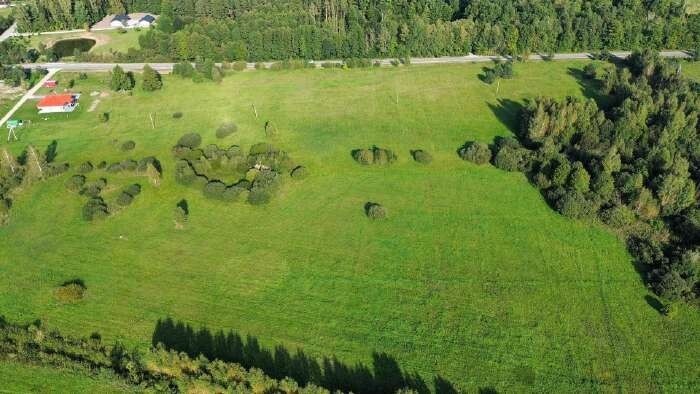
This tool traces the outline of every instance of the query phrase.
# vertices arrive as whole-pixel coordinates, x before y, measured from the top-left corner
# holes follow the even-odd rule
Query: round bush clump
[[[414,150],[413,152],[412,150],[412,155],[415,161],[422,164],[427,164],[431,163],[433,159],[431,155],[431,154],[426,151],[422,150]]]
[[[365,206],[365,210],[366,216],[372,220],[381,220],[387,218],[387,210],[381,205],[377,203],[368,202]]]
[[[295,179],[300,180],[305,178],[308,177],[309,173],[306,167],[302,166],[298,166],[292,170],[290,174],[293,179]]]
[[[129,185],[124,191],[126,193],[134,197],[140,194],[141,190],[141,186],[138,184],[131,184],[133,185]]]
[[[107,165],[106,161],[100,161],[102,162],[98,163],[97,168],[100,169],[104,169]]]
[[[252,205],[261,205],[269,203],[272,198],[270,191],[264,188],[253,188],[250,192],[248,196],[248,202]]]
[[[121,147],[122,150],[125,151],[129,151],[134,149],[136,145],[134,141],[129,140],[129,141],[124,142]]]
[[[236,132],[237,130],[237,125],[233,123],[229,122],[222,124],[216,131],[216,137],[221,139],[226,137]]]
[[[172,115],[172,116],[174,119],[178,119],[182,118],[183,114],[182,112],[174,112]]]
[[[223,195],[226,190],[226,186],[223,182],[217,181],[211,181],[206,184],[203,189],[203,192],[206,197],[214,199],[222,199]]]
[[[88,161],[83,163],[77,168],[78,173],[83,174],[89,173],[89,172],[93,171],[94,167],[91,162]]]
[[[124,191],[120,193],[116,200],[116,203],[121,206],[126,206],[130,205],[133,201],[134,197],[130,194]]]
[[[365,165],[369,165],[373,163],[374,157],[373,152],[367,149],[359,149],[352,152],[352,155],[354,159],[355,160],[360,164]]]
[[[106,167],[106,171],[111,172],[113,173],[122,171],[125,168],[123,168],[121,163],[111,163]]]
[[[247,189],[237,186],[233,186],[229,187],[223,192],[222,196],[222,200],[231,202],[239,200],[239,198],[245,193],[243,192],[247,192]]]
[[[81,175],[74,175],[66,181],[66,187],[70,190],[76,192],[80,191],[85,184],[86,180],[85,176]]]
[[[55,290],[55,296],[57,300],[63,303],[73,303],[79,301],[84,298],[87,289],[84,283],[81,279],[73,279],[65,282]]]
[[[87,221],[91,221],[105,218],[109,215],[109,211],[107,205],[101,197],[92,197],[86,204],[83,208],[83,219]]]
[[[138,168],[138,164],[139,163],[134,160],[125,160],[121,162],[121,166],[123,170],[130,171],[134,171]]]
[[[201,144],[202,140],[201,136],[197,133],[187,133],[181,137],[178,141],[177,145],[182,147],[186,147],[192,149],[199,147]]]
[[[476,164],[481,165],[485,164],[490,162],[492,157],[492,153],[490,149],[486,144],[478,142],[468,142],[464,147],[460,149],[459,153],[460,157],[464,160],[470,161]]]

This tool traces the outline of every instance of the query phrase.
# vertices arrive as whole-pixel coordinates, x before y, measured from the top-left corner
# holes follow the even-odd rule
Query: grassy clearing
[[[700,317],[695,309],[683,307],[676,319],[666,319],[650,306],[648,295],[621,241],[600,226],[567,220],[553,212],[523,176],[461,162],[455,151],[467,140],[490,142],[496,135],[509,135],[519,101],[538,95],[556,96],[583,95],[584,88],[571,74],[585,65],[581,62],[526,63],[516,68],[516,79],[501,81],[500,92],[477,79],[481,64],[358,70],[313,70],[239,73],[226,78],[222,85],[198,84],[165,76],[165,89],[155,93],[114,94],[102,99],[95,113],[85,112],[95,98],[85,95],[77,113],[39,118],[29,102],[17,116],[34,122],[10,148],[18,153],[28,142],[43,147],[58,140],[58,161],[69,161],[75,169],[84,160],[110,161],[156,155],[165,165],[163,184],[156,190],[143,178],[106,174],[115,190],[136,181],[145,187],[131,207],[104,222],[87,224],[79,216],[84,200],[67,192],[62,182],[75,171],[27,190],[13,205],[10,225],[0,229],[0,309],[11,320],[40,319],[68,334],[87,335],[98,330],[106,340],[121,339],[133,345],[148,345],[157,318],[168,316],[213,329],[225,328],[257,336],[264,345],[282,344],[317,356],[336,355],[344,362],[369,361],[373,351],[388,352],[407,370],[419,372],[429,383],[437,374],[470,391],[491,386],[500,391],[687,391],[697,387]],[[299,183],[288,182],[271,204],[262,207],[206,201],[199,192],[174,183],[171,147],[183,133],[198,130],[206,143],[250,145],[262,141],[273,142],[310,169],[310,177]],[[395,150],[399,160],[389,168],[364,168],[354,162],[349,151],[375,145]],[[90,290],[83,300],[70,304],[56,302],[53,289],[70,278],[81,278]],[[174,230],[172,209],[183,197],[190,203],[190,222],[185,230]],[[379,202],[389,210],[389,220],[367,220],[362,208],[367,201]],[[215,138],[216,127],[233,120],[240,131],[221,141]],[[431,165],[415,164],[408,151],[422,148],[434,155]],[[75,88],[93,91],[104,76],[95,74]],[[278,127],[277,137],[266,139],[263,126],[268,119]],[[123,154],[119,148],[126,139],[136,141],[135,151]],[[109,123],[98,123],[97,112],[111,112]],[[151,128],[148,113],[156,113],[156,129]],[[172,119],[172,112],[183,111],[182,119]]]
[[[90,52],[99,54],[104,53],[109,53],[115,51],[125,52],[130,48],[138,48],[138,37],[145,32],[144,30],[138,31],[134,29],[128,29],[126,33],[120,33],[115,30],[86,32],[57,34],[35,35],[29,37],[29,46],[33,48],[38,48],[39,43],[43,42],[48,48],[56,42],[63,39],[84,38],[89,38],[93,39],[97,42]]]
[[[0,361],[0,376],[2,376],[2,387],[0,387],[0,393],[28,393],[32,392],[51,393],[63,393],[67,392],[76,393],[117,393],[134,392],[134,390],[126,385],[119,384],[112,376],[90,376],[80,371],[59,369],[21,364],[11,361]]]

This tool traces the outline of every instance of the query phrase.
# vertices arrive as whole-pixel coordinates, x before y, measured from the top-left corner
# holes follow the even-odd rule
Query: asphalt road
[[[112,70],[117,64],[117,63],[36,63],[22,64],[26,68],[58,68],[64,71],[83,72],[107,72]],[[507,60],[507,58],[500,56],[487,56],[467,55],[469,56],[453,57],[419,58],[411,58],[411,65],[452,64],[491,62],[495,60]],[[571,53],[569,54],[556,54],[551,57],[540,55],[531,55],[528,60],[536,61],[551,60],[555,61],[560,60],[582,60],[594,58],[591,53]],[[147,63],[153,68],[162,73],[167,73],[171,72],[175,63]],[[662,51],[661,56],[668,58],[690,58],[691,55],[683,51]],[[118,63],[126,71],[140,71],[146,63]],[[620,51],[618,52],[611,52],[612,55],[621,58],[627,58],[631,53],[630,51]],[[312,61],[316,67],[320,67],[324,63],[343,63],[339,60],[330,60],[328,61]],[[376,59],[384,66],[389,66],[394,59]],[[255,63],[248,63],[247,68],[251,70],[255,70]],[[265,62],[265,68],[269,67],[274,62]]]
[[[17,24],[15,23],[12,25],[0,35],[0,42],[4,41],[11,37],[15,35],[17,30]]]

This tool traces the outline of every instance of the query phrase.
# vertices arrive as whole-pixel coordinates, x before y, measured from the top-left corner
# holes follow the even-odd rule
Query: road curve
[[[118,64],[126,71],[141,71],[146,63],[66,63],[29,63],[21,65],[25,68],[59,68],[65,71],[80,72],[109,72]],[[480,63],[501,60],[508,60],[508,58],[500,56],[489,56],[470,55],[466,56],[423,58],[411,58],[411,64],[418,65],[449,64]],[[567,54],[556,54],[548,56],[538,54],[529,56],[528,60],[535,61],[554,60],[585,60],[595,58],[592,53],[569,53]],[[690,54],[684,51],[661,51],[661,56],[668,58],[691,58]],[[147,63],[153,68],[162,73],[167,73],[171,72],[175,63]],[[316,67],[320,67],[324,63],[342,64],[342,60],[329,60],[327,61],[311,61]],[[630,51],[610,52],[614,57],[627,58],[632,52]],[[394,59],[377,59],[372,62],[378,62],[383,66],[389,66]],[[247,68],[254,71],[256,63],[247,63]],[[266,68],[270,67],[274,62],[263,62]]]

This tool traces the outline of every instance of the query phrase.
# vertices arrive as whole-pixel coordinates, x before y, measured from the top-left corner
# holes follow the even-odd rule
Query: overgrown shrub
[[[261,205],[266,204],[270,202],[272,198],[271,192],[267,189],[263,188],[259,188],[253,187],[250,191],[247,200],[251,205]]]
[[[370,149],[357,149],[351,152],[354,160],[363,165],[368,165],[372,164],[377,165],[387,165],[393,163],[397,158],[393,151],[386,149],[380,148],[375,146]]]
[[[140,185],[138,184],[131,184],[124,189],[124,192],[134,197],[140,194],[142,189]]]
[[[488,145],[486,144],[474,141],[466,143],[459,151],[459,156],[464,160],[472,162],[476,164],[481,165],[486,164],[490,162],[492,158],[492,153]]]
[[[76,192],[80,191],[85,184],[86,180],[85,176],[81,175],[74,175],[66,181],[66,187],[70,190]]]
[[[305,178],[308,177],[309,173],[307,168],[303,166],[297,166],[292,170],[290,174],[293,179],[295,179],[300,180]]]
[[[130,194],[124,191],[119,194],[116,200],[116,203],[122,207],[130,205],[133,201],[134,197]]]
[[[494,165],[499,168],[508,171],[519,171],[523,172],[529,169],[531,156],[530,151],[524,148],[516,148],[509,146],[503,146],[496,155],[494,159]]]
[[[216,131],[216,137],[221,139],[226,137],[236,132],[237,128],[236,124],[235,124],[231,122],[221,124]]]
[[[236,185],[225,188],[227,189],[222,193],[221,199],[225,201],[231,202],[240,200],[244,194],[249,191],[245,188]]]
[[[204,186],[203,191],[205,197],[213,199],[223,199],[223,195],[226,190],[226,186],[223,182],[217,181],[210,181]]]
[[[373,220],[381,220],[387,218],[387,210],[381,204],[369,202],[365,204],[365,212],[367,217]]]
[[[136,145],[134,141],[130,140],[125,142],[121,145],[121,150],[124,151],[129,151],[134,149]]]
[[[429,164],[433,161],[432,155],[428,152],[424,150],[415,150],[411,152],[413,159],[417,162],[423,164]]]
[[[54,293],[56,298],[59,302],[66,303],[73,303],[79,301],[84,298],[87,289],[84,283],[81,279],[72,279],[74,280],[67,281],[57,288]]]
[[[201,144],[202,140],[201,136],[197,133],[187,133],[181,137],[178,141],[177,145],[182,147],[186,147],[192,149],[199,147]]]
[[[100,219],[106,218],[109,214],[108,206],[101,197],[91,197],[84,206],[82,211],[83,219],[87,221],[92,221]]]
[[[81,174],[86,174],[91,172],[94,168],[92,163],[88,161],[86,162],[84,162],[78,167],[77,172]]]

